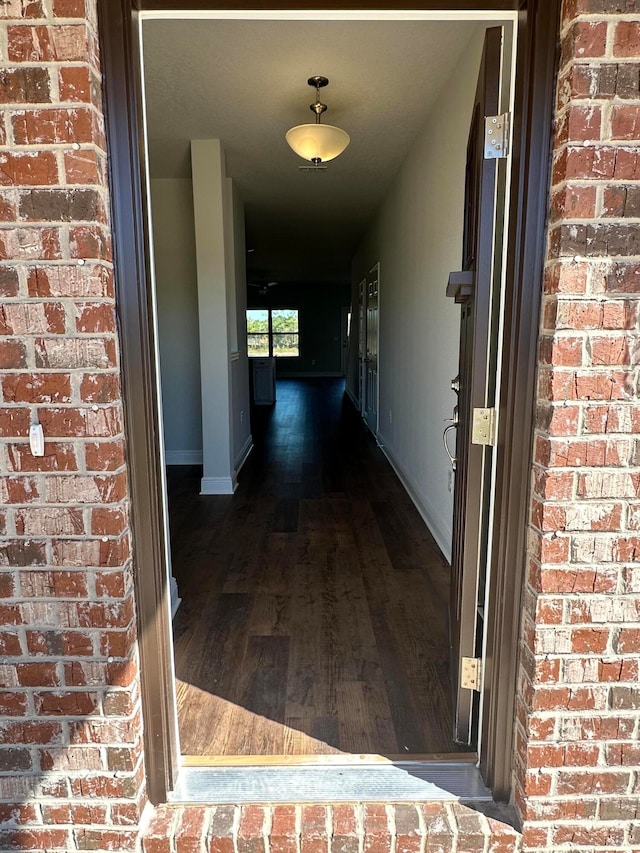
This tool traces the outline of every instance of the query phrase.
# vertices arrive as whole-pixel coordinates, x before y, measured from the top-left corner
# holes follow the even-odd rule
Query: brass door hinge
[[[462,657],[461,661],[460,684],[462,688],[480,691],[481,687],[482,673],[482,660],[478,658]]]
[[[471,440],[474,445],[486,445],[495,446],[496,418],[496,410],[493,408],[473,408],[472,433]]]

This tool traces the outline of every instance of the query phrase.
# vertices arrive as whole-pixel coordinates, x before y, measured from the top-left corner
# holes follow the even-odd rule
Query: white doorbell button
[[[44,456],[44,432],[41,424],[37,423],[30,426],[29,437],[31,453],[35,457],[40,457]]]

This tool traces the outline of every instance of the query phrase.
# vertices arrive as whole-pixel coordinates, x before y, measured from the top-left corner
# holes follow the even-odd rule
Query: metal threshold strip
[[[177,784],[169,799],[173,803],[242,804],[247,803],[338,802],[477,801],[492,801],[491,791],[484,785],[475,763],[468,761],[397,761],[385,763],[377,761],[357,763],[345,761],[323,765],[310,763],[286,766],[183,766]]]

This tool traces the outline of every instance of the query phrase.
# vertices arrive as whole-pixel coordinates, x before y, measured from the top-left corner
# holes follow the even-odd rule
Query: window
[[[299,321],[297,309],[286,309],[247,309],[247,333],[248,353],[249,357],[299,357]]]

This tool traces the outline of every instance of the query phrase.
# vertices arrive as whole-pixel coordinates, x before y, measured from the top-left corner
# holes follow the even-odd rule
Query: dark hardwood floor
[[[255,447],[241,473],[235,496],[199,496],[200,469],[192,467],[168,468],[173,569],[183,602],[175,620],[175,650],[181,747],[184,755],[306,755],[344,752],[411,755],[454,752],[447,626],[449,567],[387,461],[348,400],[340,380],[287,380],[278,383],[278,403],[273,407],[257,407],[251,423]]]

